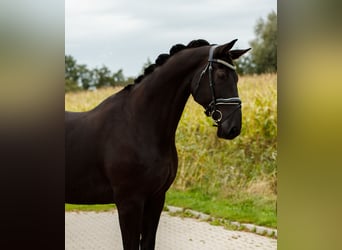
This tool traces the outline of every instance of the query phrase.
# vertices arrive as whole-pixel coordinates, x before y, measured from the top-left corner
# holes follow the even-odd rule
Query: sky
[[[249,48],[249,42],[255,38],[254,27],[259,18],[266,20],[268,14],[273,11],[277,11],[277,0],[174,0],[170,1],[158,0],[65,0],[65,54],[74,56],[78,64],[85,64],[91,69],[105,65],[114,73],[121,69],[125,77],[135,77],[139,75],[144,65],[149,59],[153,62],[160,53],[168,53],[172,45],[179,43],[187,44],[193,39],[205,39],[214,44],[223,44],[237,38],[238,40],[234,48],[239,49]]]

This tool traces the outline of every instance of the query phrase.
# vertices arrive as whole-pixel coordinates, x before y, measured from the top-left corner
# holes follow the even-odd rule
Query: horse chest
[[[176,150],[162,150],[158,147],[139,147],[138,144],[131,145],[123,144],[113,145],[107,152],[104,157],[104,161],[105,169],[109,176],[110,176],[113,183],[122,184],[122,182],[129,182],[133,185],[142,181],[154,182],[163,185],[170,180],[173,180],[176,174],[177,168],[177,159]]]

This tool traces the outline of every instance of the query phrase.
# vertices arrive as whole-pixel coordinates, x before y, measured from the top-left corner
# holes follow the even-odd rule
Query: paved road
[[[205,222],[189,218],[182,218],[171,216],[163,211],[159,224],[156,242],[156,249],[161,250],[234,250],[246,250],[253,249],[266,250],[277,249],[277,240],[251,233],[227,230],[219,226],[213,226]],[[93,249],[100,250],[122,250],[122,246],[117,211],[109,212],[65,212],[65,250],[78,250],[82,249],[89,250]]]

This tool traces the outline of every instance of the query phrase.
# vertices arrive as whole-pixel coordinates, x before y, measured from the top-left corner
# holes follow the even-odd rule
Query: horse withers
[[[249,50],[231,50],[236,40],[223,45],[210,45],[206,40],[195,40],[186,45],[178,44],[172,47],[169,54],[163,54],[158,57],[155,63],[145,70],[145,74],[137,78],[136,83],[109,97],[92,110],[85,112],[65,112],[66,158],[66,202],[74,204],[99,204],[116,203],[118,212],[124,250],[154,249],[157,229],[161,212],[164,206],[165,194],[175,178],[178,164],[175,137],[177,126],[190,93],[196,102],[203,106],[207,115],[212,117],[217,126],[217,136],[224,139],[232,139],[239,135],[241,130],[241,101],[238,94],[237,82],[238,78],[233,61]]]

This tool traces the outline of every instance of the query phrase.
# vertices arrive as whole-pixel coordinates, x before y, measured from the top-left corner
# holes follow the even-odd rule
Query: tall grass
[[[238,84],[240,96],[243,103],[242,110],[243,118],[241,135],[231,141],[218,139],[216,135],[216,128],[212,126],[213,122],[203,114],[203,109],[190,98],[185,109],[176,134],[179,157],[179,168],[177,178],[172,187],[180,190],[199,189],[203,192],[224,197],[244,193],[259,195],[275,195],[276,191],[277,121],[277,95],[276,90],[277,86],[277,75],[273,75],[251,76],[241,77]]]

